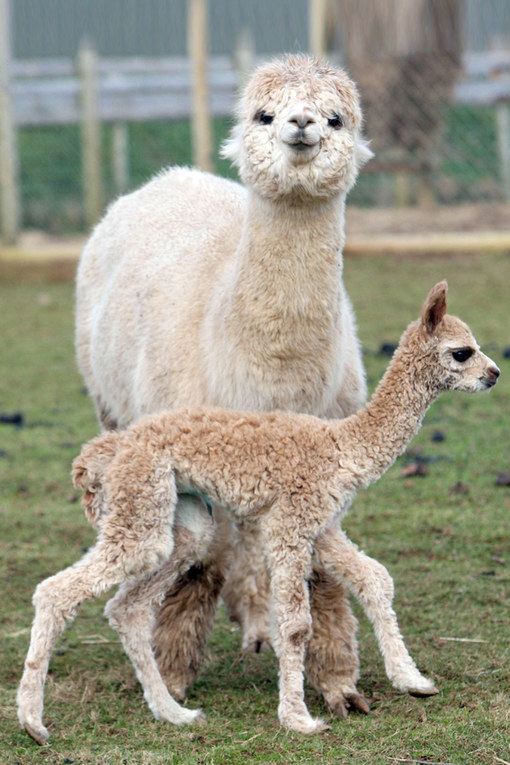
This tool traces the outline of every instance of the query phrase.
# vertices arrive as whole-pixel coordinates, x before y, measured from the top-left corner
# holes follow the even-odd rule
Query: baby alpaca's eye
[[[328,119],[328,124],[329,126],[334,128],[335,129],[339,129],[344,126],[343,125],[343,121],[341,117],[337,114],[336,114],[332,117]]]
[[[469,359],[473,355],[473,350],[469,348],[463,348],[465,349],[460,349],[452,352],[452,356],[455,361],[463,363]]]
[[[266,125],[271,124],[274,118],[274,116],[266,113],[265,111],[261,110],[260,109],[255,115],[254,119],[262,124]]]

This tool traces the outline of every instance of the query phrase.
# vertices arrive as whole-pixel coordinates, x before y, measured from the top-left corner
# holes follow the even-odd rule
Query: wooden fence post
[[[112,172],[114,189],[117,194],[121,194],[127,191],[129,184],[129,161],[128,157],[129,147],[128,129],[126,122],[114,122],[112,129]]]
[[[207,0],[188,0],[188,53],[190,61],[192,104],[192,132],[193,158],[194,164],[203,170],[212,171],[212,166],[211,151],[212,153],[211,124],[209,105],[209,93],[207,72],[208,62],[207,5]]]
[[[496,123],[497,129],[498,149],[504,197],[505,201],[510,201],[510,104],[507,102],[498,102],[496,105]]]
[[[308,6],[309,8],[309,45],[310,53],[316,56],[321,56],[326,53],[327,27],[327,14],[328,0],[309,0]]]
[[[97,54],[87,42],[83,42],[80,48],[78,56],[78,72],[80,77],[81,91],[81,126],[82,148],[82,167],[85,219],[88,227],[92,227],[98,220],[103,210],[103,200],[101,150],[101,126],[99,118],[97,74]]]
[[[0,211],[1,237],[4,244],[11,245],[16,243],[19,231],[20,208],[18,182],[18,163],[16,135],[12,105],[10,74],[11,51],[10,46],[10,0],[0,0]]]

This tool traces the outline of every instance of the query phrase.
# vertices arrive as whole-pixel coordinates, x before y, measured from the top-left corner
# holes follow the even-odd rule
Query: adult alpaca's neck
[[[250,295],[261,289],[260,280],[264,280],[265,294],[267,301],[274,305],[274,300],[287,304],[292,297],[287,291],[282,297],[279,293],[280,286],[292,284],[297,297],[302,292],[314,294],[314,286],[327,280],[331,272],[342,268],[342,250],[344,243],[344,219],[345,195],[326,200],[310,199],[302,201],[284,199],[275,201],[268,200],[250,191],[243,232],[237,253],[238,269],[237,291]],[[336,292],[336,284],[329,283],[326,293]],[[258,299],[265,296],[257,294]]]
[[[335,436],[341,450],[348,446],[347,460],[355,462],[355,481],[358,486],[366,486],[379,479],[403,452],[420,427],[427,410],[440,393],[439,387],[434,384],[434,375],[430,373],[430,360],[415,353],[404,340],[396,351],[390,364],[366,407],[356,414],[337,424]]]
[[[236,272],[232,287],[231,318],[234,325],[250,332],[251,319],[259,324],[250,341],[257,343],[257,337],[264,344],[263,334],[279,333],[281,340],[289,343],[288,352],[293,354],[294,334],[323,334],[333,315],[338,301],[338,287],[342,273],[342,250],[344,242],[344,196],[338,196],[333,200],[320,201],[313,199],[304,202],[270,201],[250,192],[243,231],[236,255]],[[265,327],[258,322],[262,315],[267,323]]]
[[[340,346],[345,312],[350,311],[345,306],[342,282],[345,195],[322,201],[311,199],[305,202],[284,200],[268,201],[250,189],[242,232],[232,265],[211,300],[212,313],[204,348],[217,347],[219,337],[223,345],[223,365],[228,368],[229,388],[225,388],[225,380],[215,374],[215,364],[209,364],[210,401],[216,398],[225,405],[225,394],[233,396],[226,403],[234,408],[262,409],[290,409],[324,415],[337,395],[339,366],[344,360]]]

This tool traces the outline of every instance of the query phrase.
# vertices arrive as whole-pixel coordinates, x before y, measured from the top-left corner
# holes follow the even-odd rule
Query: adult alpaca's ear
[[[446,298],[448,289],[447,280],[443,280],[435,285],[429,293],[422,309],[421,320],[422,324],[429,335],[435,334],[445,315],[447,307],[447,302]]]
[[[370,147],[370,142],[363,137],[359,135],[356,140],[355,146],[355,150],[356,164],[358,169],[359,169],[375,156],[373,152]]]

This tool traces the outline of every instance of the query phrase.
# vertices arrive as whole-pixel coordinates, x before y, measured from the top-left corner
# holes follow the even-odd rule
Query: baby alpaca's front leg
[[[278,515],[271,518],[264,530],[263,537],[271,581],[271,592],[276,631],[274,646],[279,659],[279,701],[278,714],[281,724],[291,730],[302,733],[316,733],[328,727],[319,719],[314,719],[310,716],[304,700],[304,662],[306,646],[311,634],[312,624],[306,580],[310,573],[312,543],[297,533],[295,528],[286,528],[286,518]]]
[[[374,627],[379,646],[384,660],[387,676],[396,689],[416,695],[426,696],[438,693],[437,689],[431,681],[420,673],[408,652],[398,626],[396,614],[392,607],[393,593],[393,580],[384,566],[360,551],[347,537],[343,531],[328,529],[317,537],[314,556],[314,567],[322,568],[341,579],[358,600]]]

